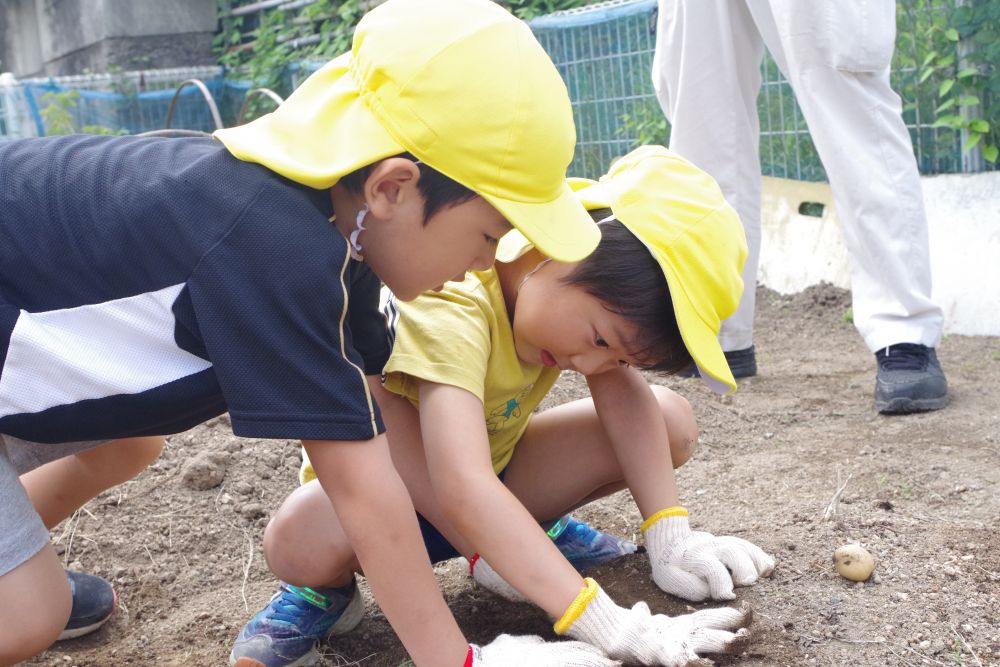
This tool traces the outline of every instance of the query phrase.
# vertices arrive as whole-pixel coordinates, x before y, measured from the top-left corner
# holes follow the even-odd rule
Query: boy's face
[[[399,212],[401,224],[393,227],[396,233],[369,244],[364,251],[365,260],[399,300],[411,300],[427,289],[439,289],[449,280],[462,280],[468,270],[486,270],[494,263],[498,239],[512,228],[506,219],[481,197],[439,210],[424,223],[422,197],[408,210]],[[371,227],[374,232],[379,226],[376,221]]]
[[[364,185],[364,201],[371,207],[360,240],[365,261],[400,300],[411,300],[427,289],[440,289],[448,280],[462,280],[468,270],[487,270],[494,263],[498,239],[512,228],[509,222],[480,196],[457,204],[445,205],[425,220],[425,200],[418,187],[420,173],[416,163],[406,158],[394,157],[383,160],[375,166]],[[345,192],[334,186],[333,193],[335,208]],[[351,230],[349,226],[340,230],[347,236]]]
[[[518,357],[524,362],[558,367],[564,370],[573,370],[586,375],[593,375],[625,365],[636,365],[637,360],[628,352],[631,342],[636,338],[637,327],[625,318],[608,310],[603,303],[577,286],[564,284],[560,279],[570,274],[576,264],[549,262],[523,284],[519,290],[514,310],[513,331]]]

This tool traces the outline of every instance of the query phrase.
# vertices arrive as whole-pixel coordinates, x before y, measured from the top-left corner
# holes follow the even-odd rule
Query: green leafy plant
[[[106,135],[121,135],[128,134],[126,130],[117,130],[99,125],[84,125],[78,131],[75,126],[72,112],[75,107],[80,96],[79,92],[75,90],[50,92],[43,95],[40,100],[44,106],[39,112],[45,127],[46,134],[50,136],[75,134],[76,133]]]
[[[250,4],[250,0],[218,0],[220,29],[213,42],[221,64],[249,82],[253,87],[268,87],[284,97],[290,93],[293,86],[289,71],[293,63],[324,61],[350,50],[355,26],[367,10],[377,3],[370,0],[318,0],[297,10],[274,9],[258,14],[233,15],[230,8]],[[527,20],[546,13],[592,4],[595,0],[509,0],[499,2],[520,18]],[[261,112],[272,110],[265,98],[251,100],[247,121]]]
[[[655,144],[666,145],[669,137],[669,128],[664,114],[657,101],[647,99],[645,104],[635,106],[631,113],[622,114],[619,119],[619,123],[615,135],[632,140],[632,148],[648,144]]]
[[[919,73],[915,89],[905,90],[903,97],[911,101],[906,107],[911,109],[928,94],[936,99],[926,100],[936,116],[932,128],[944,128],[964,133],[965,139],[962,150],[967,152],[979,147],[986,162],[996,163],[1000,154],[1000,129],[996,120],[1000,115],[1000,69],[996,64],[1000,59],[1000,4],[987,0],[972,0],[966,4],[941,12],[922,6],[927,3],[899,3],[900,12],[908,12],[912,31],[901,33],[899,38],[911,40],[917,45],[916,57],[900,56],[901,66],[915,67]]]
[[[76,107],[79,96],[79,91],[72,90],[59,92],[50,92],[43,95],[41,101],[45,106],[39,112],[46,130],[46,135],[66,135],[76,133],[72,113],[72,109]]]

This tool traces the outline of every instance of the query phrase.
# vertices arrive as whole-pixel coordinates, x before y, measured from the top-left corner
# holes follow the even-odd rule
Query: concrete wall
[[[85,71],[106,72],[112,66],[127,70],[192,66],[216,63],[211,43],[216,29],[215,0],[4,0],[0,5],[0,71],[9,71],[19,78],[35,76],[80,74]]]
[[[1000,336],[1000,172],[978,174],[925,177],[922,182],[928,218],[933,286],[932,298],[945,310],[945,333]],[[823,281],[845,288],[850,288],[850,267],[845,243],[828,184],[765,178],[762,201],[762,246],[758,281],[782,293],[792,293]],[[798,213],[802,202],[824,203],[823,215],[819,218]]]

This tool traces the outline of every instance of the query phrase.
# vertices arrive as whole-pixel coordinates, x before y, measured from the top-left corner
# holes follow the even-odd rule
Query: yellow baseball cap
[[[566,87],[547,55],[526,25],[490,0],[388,0],[365,15],[357,26],[351,51],[334,59],[303,82],[277,110],[243,126],[216,131],[214,135],[239,159],[259,163],[292,180],[316,188],[329,188],[343,176],[386,157],[408,152],[433,168],[481,195],[545,254],[560,261],[576,261],[590,254],[600,239],[594,225],[563,179],[575,146],[575,129]]]
[[[748,252],[743,228],[736,212],[725,200],[717,183],[711,176],[662,146],[642,146],[613,163],[608,173],[598,182],[570,179],[577,196],[587,209],[610,208],[616,218],[646,245],[664,272],[681,335],[707,386],[715,392],[728,393],[737,387],[717,338],[722,321],[736,310],[744,288],[741,272]]]

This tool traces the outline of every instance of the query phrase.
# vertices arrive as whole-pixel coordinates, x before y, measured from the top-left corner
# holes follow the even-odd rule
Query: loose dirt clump
[[[677,476],[694,528],[749,538],[777,557],[775,575],[738,594],[755,609],[755,640],[743,656],[719,658],[723,665],[1000,665],[1000,338],[947,336],[938,351],[951,386],[951,405],[943,411],[902,417],[879,416],[872,408],[875,362],[849,321],[849,294],[826,285],[790,296],[759,290],[756,341],[760,375],[743,381],[733,397],[712,396],[697,380],[650,378],[685,394],[699,415],[700,448]],[[226,665],[232,638],[276,588],[260,553],[263,527],[295,483],[300,457],[297,442],[235,439],[225,417],[171,438],[162,458],[135,480],[100,496],[52,534],[67,565],[106,576],[115,583],[121,603],[119,614],[95,635],[63,643],[26,664],[88,667],[122,665]],[[473,586],[456,560],[436,568],[447,599],[471,641],[487,642],[500,633],[534,633],[553,638],[549,619],[532,605],[509,603]],[[368,615],[356,631],[325,646],[323,666],[399,667],[407,656],[365,588]],[[590,572],[622,605],[645,599],[655,611],[676,614],[712,605],[691,605],[660,592],[650,579],[647,555],[640,552]],[[577,514],[599,528],[640,541],[640,517],[627,493],[582,508]],[[860,543],[878,562],[873,576],[866,582],[850,582],[835,573],[831,559],[835,548],[846,543]],[[584,396],[587,389],[579,377],[565,374],[547,400],[547,406]],[[838,473],[849,480],[832,521],[821,518],[837,488]],[[190,468],[196,460],[205,464],[197,475]]]

